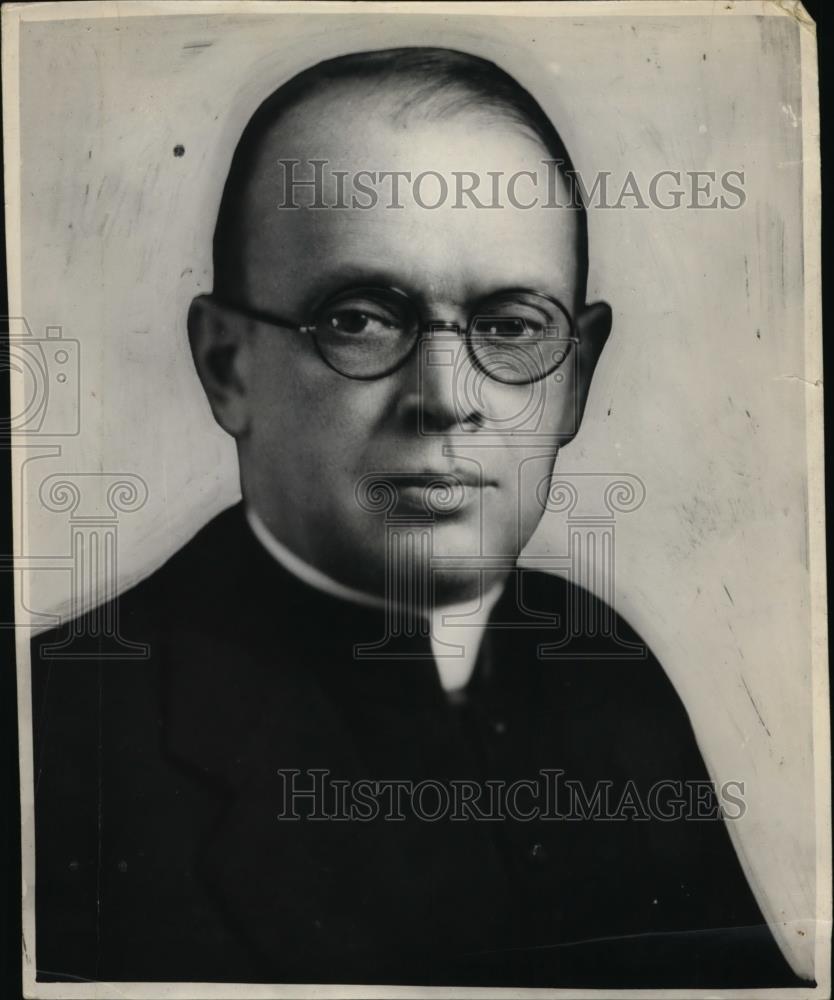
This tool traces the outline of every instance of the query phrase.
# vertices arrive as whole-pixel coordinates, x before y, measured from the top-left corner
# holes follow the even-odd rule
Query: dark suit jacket
[[[289,575],[259,546],[238,506],[218,516],[160,570],[108,607],[34,641],[32,663],[35,770],[37,964],[41,980],[241,981],[573,986],[754,987],[798,984],[775,945],[739,866],[722,820],[638,818],[426,821],[407,812],[402,821],[286,820],[286,769],[327,769],[332,778],[421,781],[535,779],[542,769],[561,770],[591,797],[599,781],[621,791],[630,779],[643,796],[656,781],[707,779],[685,710],[657,662],[619,618],[614,637],[571,636],[566,623],[581,599],[592,615],[608,610],[561,579],[529,571],[514,575],[492,613],[473,677],[460,704],[443,694],[426,638],[395,638],[380,659],[355,659],[353,646],[383,638],[383,613],[325,596]],[[148,656],[137,658],[131,643],[147,644]],[[118,622],[118,641],[103,625]]]

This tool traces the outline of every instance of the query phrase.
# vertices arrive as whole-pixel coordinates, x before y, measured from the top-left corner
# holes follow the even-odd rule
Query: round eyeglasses
[[[424,334],[461,336],[460,325],[450,322],[423,322],[414,300],[397,288],[360,287],[343,291],[329,298],[313,310],[308,322],[296,323],[274,315],[235,306],[228,307],[261,323],[310,334],[323,361],[339,374],[355,380],[375,380],[392,373],[405,363]],[[561,366],[576,340],[570,315],[558,300],[542,292],[512,288],[484,298],[471,310],[465,332],[465,345],[474,366],[490,378],[505,384],[517,385],[540,381]]]

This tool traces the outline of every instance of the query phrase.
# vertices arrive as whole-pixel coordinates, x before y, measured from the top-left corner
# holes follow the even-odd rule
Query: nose
[[[465,343],[465,326],[461,327],[450,321],[435,320],[427,322],[406,373],[406,385],[399,402],[400,417],[423,433],[439,433],[457,430],[467,432],[476,430],[483,425],[485,417],[477,388],[480,374],[473,366]]]

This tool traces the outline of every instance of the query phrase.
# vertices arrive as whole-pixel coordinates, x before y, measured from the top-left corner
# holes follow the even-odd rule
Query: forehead
[[[244,254],[251,295],[266,309],[273,294],[301,293],[314,277],[319,284],[370,274],[387,274],[405,289],[457,300],[501,287],[538,287],[565,299],[572,296],[577,280],[577,213],[567,206],[567,188],[539,141],[500,114],[473,107],[441,118],[420,114],[418,105],[407,114],[391,94],[350,89],[333,94],[332,89],[295,107],[267,134],[254,163],[246,198]],[[317,188],[297,183],[319,177]]]

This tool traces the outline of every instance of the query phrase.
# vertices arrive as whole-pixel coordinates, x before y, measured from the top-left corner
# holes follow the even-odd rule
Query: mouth
[[[438,470],[424,469],[418,472],[403,471],[390,474],[384,478],[395,489],[396,497],[395,510],[399,513],[412,512],[430,516],[447,518],[462,514],[468,509],[474,507],[484,491],[495,486],[495,482],[470,469]]]

